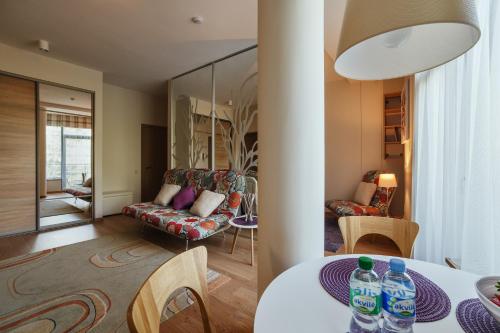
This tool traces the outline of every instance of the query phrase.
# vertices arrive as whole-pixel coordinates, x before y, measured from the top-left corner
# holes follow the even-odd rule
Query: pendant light
[[[395,78],[409,75],[429,69],[445,63],[461,55],[474,46],[481,36],[473,0],[348,0],[345,13],[335,66],[337,73],[348,78],[360,80],[375,80]]]

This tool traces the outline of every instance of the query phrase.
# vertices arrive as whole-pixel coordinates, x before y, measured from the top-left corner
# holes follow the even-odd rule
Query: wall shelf
[[[403,156],[402,136],[405,130],[404,126],[403,117],[404,117],[402,104],[402,95],[401,91],[396,93],[386,94],[384,96],[384,158],[398,158]]]

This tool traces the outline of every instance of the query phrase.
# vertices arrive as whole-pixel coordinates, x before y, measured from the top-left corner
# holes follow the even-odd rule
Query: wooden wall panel
[[[36,111],[35,82],[3,75],[0,75],[0,235],[32,230],[36,230],[36,122],[35,117]]]

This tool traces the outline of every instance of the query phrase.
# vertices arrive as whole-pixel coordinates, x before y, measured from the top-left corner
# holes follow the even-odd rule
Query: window
[[[61,145],[62,139],[62,127],[56,126],[46,126],[46,177],[48,180],[61,179],[62,175],[62,170],[61,166],[62,160],[62,149]]]
[[[69,187],[82,184],[87,179],[91,176],[91,129],[81,128],[73,128],[63,127],[63,134],[62,169],[63,173],[62,177],[64,186]]]
[[[461,269],[483,275],[494,274],[500,272],[500,243],[497,238],[500,233],[500,186],[500,146],[497,133],[500,120],[498,94],[500,87],[500,1],[478,0],[477,4],[481,38],[477,45],[464,55],[442,66],[416,75],[415,88],[415,120],[413,168],[413,217],[420,226],[420,231],[415,248],[415,258],[443,264],[444,257],[450,257],[461,263]]]

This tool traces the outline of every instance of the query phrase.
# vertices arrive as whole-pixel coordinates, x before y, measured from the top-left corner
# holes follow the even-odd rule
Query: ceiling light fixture
[[[347,78],[359,80],[377,80],[401,77],[427,70],[445,63],[461,55],[474,46],[479,39],[481,34],[478,24],[474,0],[408,0],[404,1],[382,0],[375,1],[355,0],[348,0],[345,12],[335,67],[337,73]]]
[[[195,16],[191,18],[191,21],[196,24],[200,24],[203,23],[204,19],[202,16]]]

